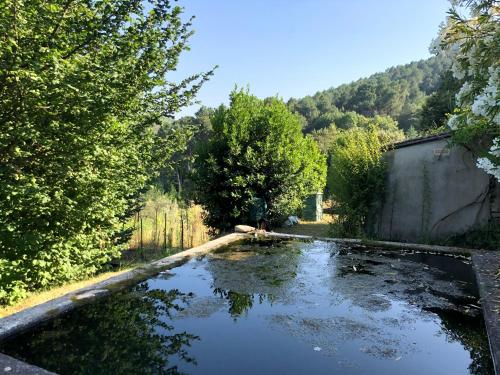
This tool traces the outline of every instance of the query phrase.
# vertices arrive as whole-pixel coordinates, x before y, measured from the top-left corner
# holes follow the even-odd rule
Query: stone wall
[[[442,240],[453,235],[463,233],[474,227],[486,225],[497,217],[500,210],[500,186],[496,181],[475,165],[476,158],[472,151],[460,146],[448,148],[447,134],[397,144],[393,150],[386,152],[385,157],[388,163],[387,190],[375,224],[375,234],[382,239],[416,242]]]

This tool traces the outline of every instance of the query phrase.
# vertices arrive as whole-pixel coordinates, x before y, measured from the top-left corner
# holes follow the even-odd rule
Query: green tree
[[[230,94],[230,107],[218,107],[212,118],[213,131],[206,149],[197,157],[196,176],[197,199],[208,211],[207,224],[212,227],[226,229],[237,223],[247,222],[251,199],[258,197],[266,200],[269,210],[269,218],[273,221],[279,220],[285,215],[294,213],[301,208],[304,199],[309,193],[323,190],[326,175],[325,158],[311,137],[303,137],[299,120],[290,112],[282,101],[275,98],[263,101],[241,90]]]
[[[192,33],[190,21],[182,21],[182,9],[166,0],[108,0],[96,1],[36,0],[32,1],[3,0],[0,6],[0,181],[0,303],[13,302],[28,291],[87,276],[95,272],[112,257],[119,254],[117,244],[123,240],[121,228],[128,215],[137,208],[139,194],[158,168],[176,147],[175,137],[164,138],[155,136],[154,127],[190,101],[212,72],[192,76],[177,84],[167,80],[167,73],[176,67],[180,53],[188,47],[188,40]]]
[[[328,172],[328,188],[336,205],[338,216],[338,221],[334,227],[337,231],[336,235],[356,237],[366,234],[370,234],[373,215],[376,211],[378,202],[382,199],[384,193],[385,165],[382,159],[382,153],[381,144],[375,128],[365,129],[356,128],[343,132],[337,139],[330,151],[330,164]]]
[[[460,88],[460,81],[453,77],[450,71],[443,72],[443,74],[437,91],[428,97],[422,109],[421,118],[419,129],[422,131],[427,131],[440,128],[444,126],[447,120],[447,115],[452,113],[456,106],[455,96]]]
[[[194,167],[194,162],[196,157],[199,152],[207,144],[211,131],[211,126],[210,117],[214,112],[213,108],[202,107],[192,116],[186,116],[174,121],[168,122],[160,128],[159,134],[163,137],[171,137],[172,132],[184,135],[180,140],[186,143],[178,143],[178,150],[167,161],[160,174],[160,181],[165,191],[171,191],[174,187],[178,196],[187,201],[191,199],[194,189],[193,182],[191,178]]]

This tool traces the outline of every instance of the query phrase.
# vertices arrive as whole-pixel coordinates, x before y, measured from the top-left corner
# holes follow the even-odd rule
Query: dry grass
[[[89,279],[72,283],[44,291],[32,294],[15,305],[11,306],[0,307],[0,318],[2,318],[11,315],[20,311],[43,303],[62,296],[66,294],[91,285],[98,282],[102,281],[130,270],[130,268],[118,270],[120,271],[102,273]]]
[[[143,210],[137,215],[133,219],[130,224],[134,229],[130,244],[130,249],[153,249],[158,250],[172,248],[191,248],[205,243],[210,239],[208,229],[203,223],[203,211],[201,207],[196,205],[192,205],[188,207],[181,207],[177,201],[165,194],[159,194],[149,198]]]
[[[331,201],[325,201],[323,208],[324,209],[323,216],[323,220],[318,222],[306,221],[301,220],[299,224],[291,227],[282,227],[273,229],[277,232],[282,233],[313,236],[318,237],[330,237],[330,224],[335,221],[335,216],[331,212]]]
[[[304,235],[320,237],[329,237],[330,227],[330,222],[323,220],[324,221],[316,222],[300,221],[300,224],[290,227],[285,227],[275,228],[274,231],[281,233]]]

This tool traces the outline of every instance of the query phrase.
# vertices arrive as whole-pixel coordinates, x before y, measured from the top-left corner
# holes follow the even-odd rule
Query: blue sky
[[[171,74],[171,79],[178,80],[196,72],[205,71],[215,65],[220,65],[214,76],[201,90],[197,99],[206,105],[214,107],[227,102],[229,93],[235,85],[249,86],[252,93],[260,97],[265,97],[277,95],[287,100],[291,97],[301,97],[384,70],[389,67],[429,57],[428,46],[437,33],[441,22],[445,20],[449,4],[447,0],[207,0],[179,0],[178,4],[185,8],[185,16],[196,15],[193,26],[195,33],[190,42],[191,50],[182,54],[177,72]],[[179,115],[192,114],[200,106],[195,106],[182,110]]]

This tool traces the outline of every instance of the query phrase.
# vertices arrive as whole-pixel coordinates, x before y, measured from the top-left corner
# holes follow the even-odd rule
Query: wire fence
[[[209,234],[208,229],[203,223],[203,210],[200,206],[194,205],[183,207],[174,199],[166,195],[160,195],[147,200],[144,209],[135,215],[132,222],[133,232],[129,245],[130,250],[143,250],[145,249],[158,251],[172,249],[185,249],[201,245],[209,240]]]

